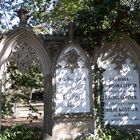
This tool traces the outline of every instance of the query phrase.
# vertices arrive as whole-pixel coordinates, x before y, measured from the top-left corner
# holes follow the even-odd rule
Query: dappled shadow
[[[89,80],[89,70],[88,66],[86,62],[86,59],[79,54],[79,50],[75,49],[73,49],[63,54],[63,55],[61,59],[58,59],[58,62],[56,66],[56,88],[55,103],[56,105],[55,114],[59,114],[78,113],[87,113],[91,111],[90,108],[90,92],[89,87],[90,89]]]
[[[139,85],[139,76],[134,63],[132,63],[132,61],[130,57],[128,58],[124,58],[126,59],[126,63],[122,63],[120,69],[118,67],[116,70],[116,66],[115,63],[111,63],[112,60],[110,59],[105,60],[102,65],[105,70],[106,68],[106,71],[104,73],[104,110],[105,116],[104,120],[105,124],[118,125],[135,125],[140,124],[140,104]]]

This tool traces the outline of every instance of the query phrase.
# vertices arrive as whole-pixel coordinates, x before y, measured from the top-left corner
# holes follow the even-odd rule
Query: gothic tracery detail
[[[10,56],[10,61],[14,61],[16,64],[18,68],[21,72],[25,72],[28,68],[33,62],[37,63],[39,67],[39,60],[37,56],[36,57],[35,52],[31,46],[25,42],[19,42],[13,49]]]
[[[124,63],[125,64],[126,64],[126,60],[129,59],[131,60],[131,63],[133,63],[133,61],[132,57],[129,52],[127,48],[125,47],[123,46],[125,45],[120,44],[116,44],[118,45],[115,45],[112,49],[110,53],[108,53],[108,55],[103,59],[106,60],[109,58],[110,58],[111,62],[111,64],[115,64],[115,65],[114,69],[119,70],[121,70]]]
[[[58,62],[57,67],[62,67],[63,65],[64,68],[68,68],[72,70],[76,68],[80,67],[80,65],[79,67],[80,63],[84,63],[84,65],[81,67],[86,68],[87,66],[87,64],[85,63],[85,59],[81,56],[73,49],[69,51],[62,57],[61,58],[59,61],[59,64]]]

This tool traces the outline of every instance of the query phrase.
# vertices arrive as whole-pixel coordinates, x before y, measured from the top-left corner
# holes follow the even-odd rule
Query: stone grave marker
[[[103,87],[104,101],[104,122],[106,126],[106,124],[115,125],[139,125],[140,123],[140,94],[139,75],[139,71],[137,62],[136,57],[136,53],[134,57],[135,49],[130,51],[130,49],[127,44],[126,41],[122,41],[114,47],[110,48],[110,51],[106,52],[102,56],[100,63],[101,65],[105,70],[103,74],[103,81],[104,89]]]
[[[62,61],[60,65],[62,66],[56,70],[56,109],[55,113],[58,114],[77,113],[83,113],[90,112],[90,107],[89,88],[89,81],[88,76],[89,78],[89,72],[87,68],[83,68],[83,61],[78,61],[77,63],[78,67],[71,70],[70,68],[66,68],[66,62],[64,61]]]

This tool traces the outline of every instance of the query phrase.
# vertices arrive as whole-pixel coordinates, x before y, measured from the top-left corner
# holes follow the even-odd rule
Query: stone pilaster
[[[53,120],[52,119],[52,77],[49,73],[48,75],[44,76],[44,87],[45,85],[44,93],[45,91],[44,96],[44,131],[43,129],[44,133],[44,137],[43,140],[47,140],[51,139],[52,133]]]
[[[1,131],[1,114],[2,116],[1,111],[1,106],[2,104],[1,99],[2,95],[1,97],[2,91],[2,83],[0,81],[0,133]]]

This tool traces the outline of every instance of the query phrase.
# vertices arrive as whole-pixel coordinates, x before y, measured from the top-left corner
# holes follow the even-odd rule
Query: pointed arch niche
[[[31,31],[25,28],[19,28],[14,31],[13,31],[5,37],[2,41],[0,45],[1,45],[0,54],[1,54],[0,57],[0,66],[1,66],[7,61],[10,54],[13,48],[14,47],[21,42],[25,42],[25,43],[30,45],[30,46],[35,52],[38,57],[39,57],[42,68],[43,71],[42,71],[44,75],[46,75],[50,73],[50,66],[51,68],[50,58],[47,51],[46,50],[43,46],[43,43],[41,42],[39,37],[37,36]],[[26,54],[25,55],[26,57]]]
[[[35,53],[35,54],[39,59],[39,63],[40,63],[44,79],[44,130],[44,140],[47,135],[52,135],[52,87],[51,62],[48,52],[44,46],[43,42],[41,42],[41,40],[34,32],[29,29],[25,27],[18,27],[7,35],[1,42],[0,45],[0,81],[2,81],[2,75],[4,66],[9,59],[10,56],[13,51],[13,54],[15,49],[20,50],[20,52],[17,57],[21,61],[23,61],[18,64],[18,67],[24,70],[24,65],[28,66],[31,62],[34,56],[33,54]],[[2,90],[2,83],[0,89]]]
[[[114,125],[123,126],[127,125],[131,126],[136,125],[140,125],[140,54],[140,48],[138,44],[126,34],[120,34],[120,38],[114,42],[104,42],[99,59],[98,58],[98,63],[101,67],[105,69],[105,70],[103,74],[103,82],[104,88],[103,86],[104,102],[104,122],[106,126],[107,124]]]
[[[76,114],[87,113],[91,113],[92,104],[91,88],[91,84],[90,67],[89,62],[85,53],[80,47],[79,44],[74,42],[67,46],[60,54],[57,61],[56,66],[55,74],[56,78],[55,87],[56,92],[55,97],[55,114],[56,116],[59,114]]]

